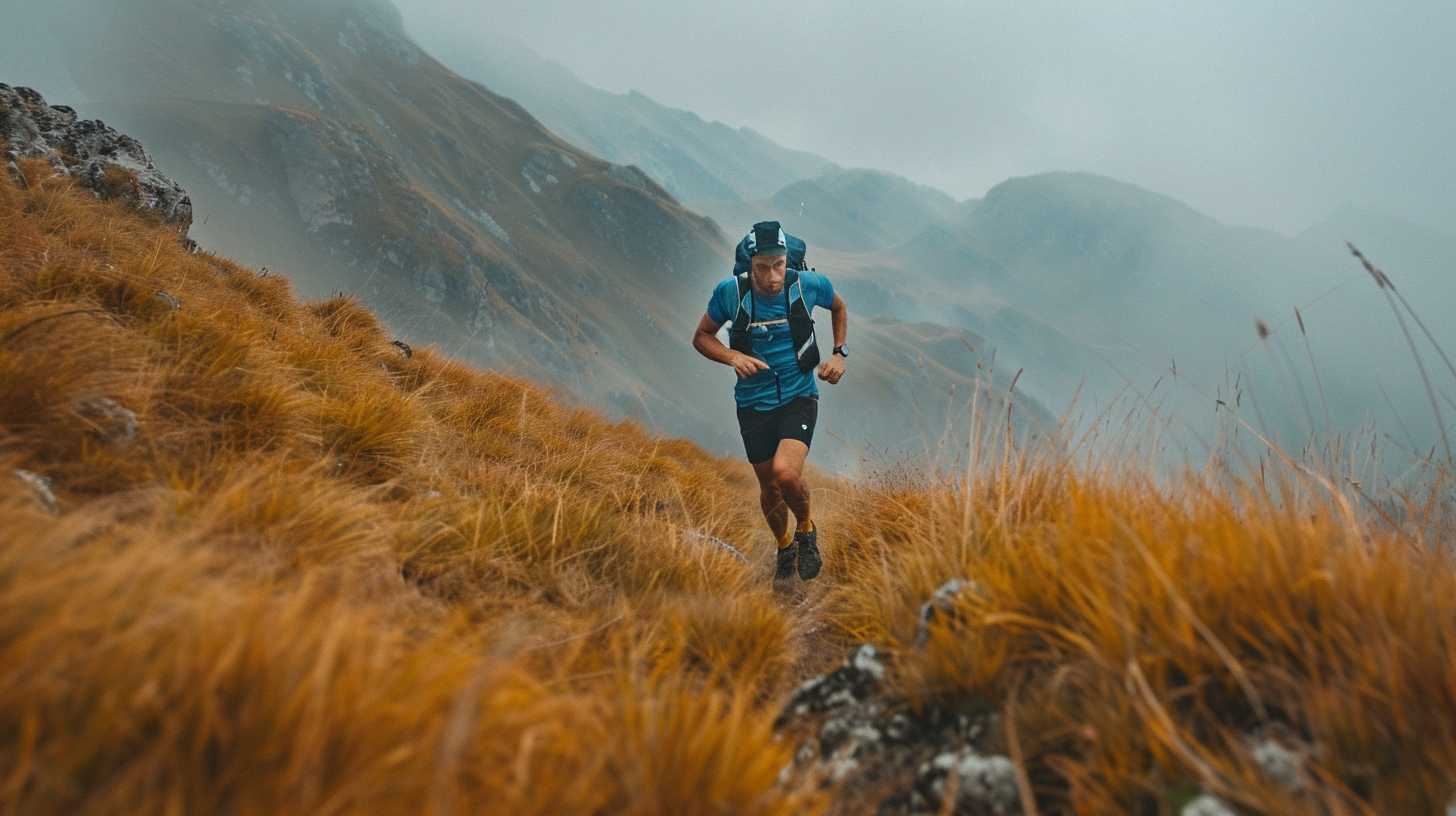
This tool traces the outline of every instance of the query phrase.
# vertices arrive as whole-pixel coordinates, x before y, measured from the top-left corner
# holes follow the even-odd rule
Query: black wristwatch
[[[834,347],[832,353],[847,358],[848,354],[847,347],[847,343],[840,345]]]

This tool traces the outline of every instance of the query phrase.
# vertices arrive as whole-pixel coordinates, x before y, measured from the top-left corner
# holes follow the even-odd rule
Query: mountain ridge
[[[487,35],[484,43],[473,39],[465,46],[441,37],[433,45],[444,61],[459,73],[520,101],[567,140],[614,162],[638,166],[661,183],[681,202],[728,200],[765,195],[775,180],[805,178],[836,166],[833,162],[806,151],[782,147],[751,128],[707,120],[692,111],[663,105],[637,90],[616,93],[591,86],[565,66],[544,57],[513,37]]]

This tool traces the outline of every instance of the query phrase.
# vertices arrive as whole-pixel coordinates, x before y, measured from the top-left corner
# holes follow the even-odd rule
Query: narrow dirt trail
[[[797,579],[785,590],[771,589],[775,567],[776,544],[761,516],[754,515],[755,528],[744,537],[755,574],[767,591],[772,592],[793,622],[797,636],[794,648],[793,667],[782,691],[784,696],[804,682],[825,673],[842,662],[853,644],[834,631],[825,614],[829,595],[840,575],[839,569],[842,561],[838,556],[850,543],[841,536],[845,525],[841,523],[852,509],[846,499],[848,482],[836,477],[812,471],[806,476],[811,492],[812,512],[818,532],[818,542],[823,558],[823,567],[819,576],[809,582]]]

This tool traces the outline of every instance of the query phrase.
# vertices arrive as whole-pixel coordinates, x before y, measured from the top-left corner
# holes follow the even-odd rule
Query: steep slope
[[[433,348],[399,349],[374,315],[349,296],[300,303],[287,281],[195,249],[171,209],[131,196],[152,165],[133,141],[0,86],[0,152],[19,155],[0,175],[0,683],[0,761],[7,769],[0,805],[5,812],[417,812],[423,803],[444,812],[802,812],[819,797],[778,784],[789,750],[772,735],[773,710],[748,701],[777,696],[800,647],[794,624],[770,594],[761,559],[755,541],[756,486],[746,465],[554,402],[535,384],[466,366]],[[108,182],[92,189],[85,167],[94,161]]]
[[[516,104],[458,77],[433,60],[404,35],[397,12],[386,3],[340,1],[213,3],[190,0],[151,0],[125,5],[82,3],[88,13],[70,15],[73,75],[97,102],[94,109],[139,135],[200,201],[197,237],[240,259],[286,273],[312,295],[338,290],[360,294],[397,331],[417,341],[444,341],[480,360],[530,373],[618,412],[652,417],[664,427],[728,445],[683,395],[701,392],[706,376],[683,342],[696,315],[682,312],[721,265],[723,238],[710,222],[683,209],[637,170],[608,164],[558,139]],[[161,37],[168,48],[140,47]]]
[[[750,128],[705,121],[693,112],[666,107],[637,91],[617,95],[588,85],[563,65],[545,58],[514,39],[474,31],[456,34],[432,31],[427,46],[457,72],[518,101],[561,137],[610,161],[637,166],[691,209],[711,216],[732,236],[758,220],[773,218],[794,222],[820,246],[853,251],[883,248],[909,239],[927,226],[950,221],[958,204],[947,194],[883,171],[840,168],[821,156],[781,147]]]
[[[589,85],[559,63],[548,60],[515,39],[472,30],[453,36],[435,32],[424,44],[453,70],[521,103],[552,130],[566,140],[608,160],[640,168],[679,200],[697,208],[697,202],[757,200],[791,181],[812,177],[835,168],[832,162],[809,152],[784,148],[751,129],[706,121],[693,112],[664,106],[637,91],[617,95]]]

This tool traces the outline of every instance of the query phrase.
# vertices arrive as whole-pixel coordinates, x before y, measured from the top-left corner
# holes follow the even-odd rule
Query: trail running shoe
[[[795,531],[793,547],[798,549],[798,572],[800,579],[809,580],[814,578],[819,574],[822,564],[820,553],[817,547],[817,526],[813,525],[808,533]]]
[[[791,580],[795,573],[795,565],[798,548],[796,539],[795,543],[791,543],[789,546],[781,548],[777,551],[777,562],[774,577],[775,584]]]

